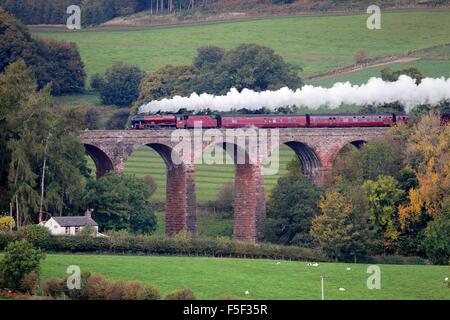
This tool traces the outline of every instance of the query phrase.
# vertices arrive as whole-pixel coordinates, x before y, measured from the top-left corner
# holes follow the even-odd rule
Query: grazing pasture
[[[381,67],[371,68],[361,71],[339,75],[324,79],[311,81],[312,85],[327,87],[330,87],[337,82],[342,82],[349,81],[350,83],[359,85],[367,82],[372,77],[380,77],[380,73],[382,69],[388,67],[394,70],[398,70],[412,66],[419,68],[427,77],[441,77],[450,78],[450,58],[447,60],[420,60],[408,63],[403,63],[393,64]]]
[[[255,43],[273,48],[288,61],[303,68],[302,75],[309,75],[340,67],[353,63],[353,54],[360,48],[365,49],[370,57],[389,54],[403,54],[409,50],[425,48],[450,42],[450,11],[446,10],[425,11],[415,10],[414,11],[382,12],[382,30],[369,30],[366,26],[367,14],[329,16],[287,17],[275,17],[264,19],[166,27],[144,28],[111,28],[89,29],[75,32],[62,29],[34,28],[34,34],[40,37],[72,41],[78,44],[89,75],[104,71],[115,62],[124,62],[138,65],[147,71],[153,71],[166,64],[190,64],[196,53],[196,49],[202,46],[215,45],[231,49],[242,43]]]
[[[448,266],[412,265],[380,265],[381,273],[381,290],[369,290],[366,284],[369,276],[366,264],[320,263],[318,267],[308,266],[306,262],[294,262],[286,261],[191,257],[126,256],[48,254],[42,265],[42,280],[55,276],[65,277],[68,265],[77,265],[84,271],[101,273],[113,279],[133,280],[138,279],[146,283],[154,283],[161,291],[163,296],[178,288],[190,287],[199,299],[218,299],[232,294],[240,299],[320,299],[320,275],[324,276],[325,299],[333,300],[356,299],[412,299],[416,300],[429,299],[450,299],[450,289],[443,281],[449,274]],[[244,291],[250,291],[247,296]]]

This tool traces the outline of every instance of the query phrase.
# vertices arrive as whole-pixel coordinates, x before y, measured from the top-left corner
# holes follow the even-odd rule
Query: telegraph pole
[[[322,274],[321,279],[321,300],[325,300],[324,291],[324,277]]]

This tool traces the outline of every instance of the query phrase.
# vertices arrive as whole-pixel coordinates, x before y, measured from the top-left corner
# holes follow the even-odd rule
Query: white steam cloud
[[[288,106],[302,106],[314,109],[324,106],[331,108],[336,108],[343,104],[366,105],[378,105],[397,101],[406,107],[407,113],[415,106],[423,104],[430,104],[434,105],[446,100],[450,100],[450,78],[424,78],[418,86],[413,78],[403,75],[395,82],[386,82],[379,78],[371,78],[365,85],[353,85],[348,82],[335,84],[330,88],[316,87],[308,85],[294,91],[286,87],[275,91],[256,92],[248,89],[243,89],[241,93],[232,88],[225,96],[216,96],[204,93],[199,95],[194,93],[189,97],[176,96],[171,99],[163,99],[159,101],[153,101],[140,107],[138,113],[155,113],[159,111],[176,112],[182,108],[192,111],[200,111],[208,109],[222,112],[245,108],[251,110],[255,110],[265,107],[271,110]]]

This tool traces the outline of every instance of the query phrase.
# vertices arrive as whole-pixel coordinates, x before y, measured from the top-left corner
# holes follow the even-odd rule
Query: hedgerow
[[[314,249],[291,246],[282,246],[265,243],[253,244],[243,242],[220,239],[195,238],[189,239],[176,237],[154,236],[114,235],[106,237],[78,236],[50,236],[35,238],[32,244],[45,252],[80,253],[100,253],[132,255],[173,255],[251,258],[281,259],[292,260],[323,261],[328,261],[327,257],[319,251]],[[0,250],[4,250],[8,243],[22,238],[22,234],[14,233],[1,233],[0,238]]]

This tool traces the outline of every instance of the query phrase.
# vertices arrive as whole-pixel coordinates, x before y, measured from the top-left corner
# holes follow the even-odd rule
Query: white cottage
[[[98,234],[98,224],[93,220],[89,211],[83,216],[73,216],[57,217],[53,217],[44,223],[44,226],[48,228],[52,235],[75,235],[81,231],[84,227],[90,227],[94,229],[96,234]]]

